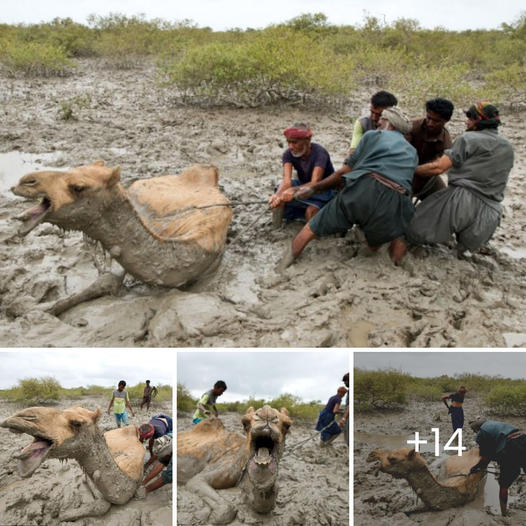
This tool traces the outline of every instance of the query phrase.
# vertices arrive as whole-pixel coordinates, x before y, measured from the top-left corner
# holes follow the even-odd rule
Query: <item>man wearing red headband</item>
[[[308,221],[335,195],[332,190],[305,199],[292,201],[285,203],[282,198],[285,191],[289,188],[312,182],[320,181],[333,173],[334,169],[328,151],[320,145],[311,142],[312,130],[306,125],[302,123],[297,123],[283,131],[289,147],[282,156],[283,172],[281,183],[269,200],[270,207],[273,211],[273,226],[278,229],[284,216],[288,220],[300,219]],[[296,173],[298,178],[292,179],[293,169]]]
[[[466,112],[467,131],[455,141],[452,148],[445,150],[443,155],[436,160],[417,167],[415,174],[424,177],[433,177],[448,171],[448,187],[433,194],[418,206],[409,227],[408,238],[411,242],[419,244],[447,243],[455,233],[457,241],[457,254],[460,258],[468,250],[473,252],[489,241],[500,222],[501,210],[500,202],[503,200],[509,174],[513,166],[514,158],[513,148],[509,142],[498,134],[498,127],[501,123],[498,108],[487,102],[479,102],[469,108]]]
[[[145,465],[148,466],[153,463],[156,459],[155,455],[153,453],[154,440],[160,437],[172,432],[172,427],[173,425],[172,418],[163,414],[158,414],[151,418],[149,422],[140,426],[139,429],[139,440],[143,442],[148,439],[148,447],[150,454],[150,458]]]

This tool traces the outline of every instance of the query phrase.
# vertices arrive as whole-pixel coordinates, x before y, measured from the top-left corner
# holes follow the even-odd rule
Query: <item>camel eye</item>
[[[82,423],[78,421],[72,421],[70,422],[72,426],[76,428],[80,428],[82,425]]]
[[[85,187],[77,185],[71,185],[70,187],[72,191],[78,194],[79,194],[85,190]]]
[[[388,457],[388,460],[390,464],[395,464],[396,462],[396,458],[394,457]]]

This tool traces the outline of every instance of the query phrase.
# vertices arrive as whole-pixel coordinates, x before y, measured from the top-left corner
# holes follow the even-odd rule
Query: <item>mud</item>
[[[396,479],[385,473],[377,473],[373,464],[366,462],[367,455],[375,449],[396,449],[402,447],[413,447],[403,443],[407,439],[414,440],[414,432],[418,431],[421,438],[429,440],[421,452],[434,474],[438,477],[441,464],[449,453],[443,453],[443,446],[452,434],[450,419],[444,406],[439,402],[413,402],[403,411],[385,411],[370,413],[355,413],[354,422],[354,526],[365,526],[373,523],[382,526],[493,526],[526,524],[526,505],[522,497],[526,488],[526,479],[523,475],[510,488],[509,505],[510,517],[501,517],[498,496],[498,484],[494,475],[488,475],[475,500],[463,506],[442,511],[427,511],[405,479]],[[469,448],[475,446],[475,436],[467,424],[470,419],[485,413],[482,401],[467,397],[464,406],[466,422],[464,429],[463,445]],[[522,429],[524,425],[524,419],[489,415],[494,419],[508,422]],[[440,457],[434,456],[434,435],[430,430],[435,427],[440,429]],[[495,471],[496,464],[490,463],[490,470]]]
[[[170,526],[172,522],[172,485],[166,485],[142,498],[135,497],[124,505],[112,505],[108,511],[100,517],[94,517],[75,519],[75,511],[82,504],[93,502],[93,498],[85,484],[85,475],[75,460],[63,462],[56,459],[46,460],[35,472],[31,478],[21,479],[17,471],[16,460],[12,458],[13,453],[28,445],[32,439],[29,435],[11,433],[6,429],[0,428],[0,524],[7,526],[21,525],[28,526],[64,526],[68,525],[89,526]],[[82,399],[62,401],[55,407],[62,409],[79,405],[93,410],[100,406],[102,412],[99,422],[100,428],[105,431],[115,427],[113,415],[107,415],[106,411],[109,400],[97,397],[86,397]],[[136,409],[134,418],[129,415],[130,424],[140,425],[160,411],[171,412],[171,403],[153,403],[149,411]],[[0,401],[0,421],[22,409],[18,404]],[[73,516],[67,520],[61,521],[60,517]]]
[[[398,347],[487,346],[525,346],[524,296],[526,288],[526,241],[524,163],[525,139],[524,112],[503,112],[502,133],[514,144],[517,158],[506,195],[502,223],[488,249],[462,262],[448,246],[410,252],[401,268],[392,266],[385,247],[373,256],[366,254],[360,232],[352,231],[344,238],[331,237],[312,243],[297,262],[280,275],[273,271],[285,248],[301,225],[293,222],[275,231],[266,205],[236,206],[222,263],[214,275],[182,291],[150,287],[128,277],[119,296],[96,299],[55,317],[44,311],[52,302],[83,289],[99,275],[94,260],[100,269],[108,267],[108,257],[77,233],[65,233],[47,223],[39,226],[23,240],[14,235],[18,223],[12,219],[29,206],[6,190],[26,172],[46,167],[66,168],[103,159],[110,165],[120,164],[125,185],[139,178],[178,172],[199,161],[218,165],[221,185],[229,198],[242,202],[265,200],[280,177],[284,127],[294,121],[310,121],[315,131],[315,140],[328,149],[336,166],[342,163],[350,141],[351,121],[367,107],[368,92],[352,101],[344,112],[287,108],[255,109],[202,109],[177,106],[171,89],[157,87],[154,67],[146,65],[127,71],[109,70],[96,61],[81,61],[74,76],[58,79],[2,79],[0,127],[0,259],[3,270],[0,280],[0,341],[3,346],[284,346],[394,346]],[[463,131],[464,118],[459,110],[449,127],[454,138]],[[60,120],[62,102],[71,105],[74,119]]]
[[[344,443],[342,434],[330,445],[324,448],[320,447],[318,434],[314,431],[315,423],[301,422],[294,421],[286,441],[285,449],[279,465],[278,483],[279,489],[275,509],[268,515],[258,514],[252,511],[244,498],[242,490],[238,487],[219,491],[221,496],[234,504],[238,514],[230,526],[255,525],[267,526],[282,525],[303,525],[307,526],[347,524],[349,515],[349,484],[348,449]],[[178,484],[177,489],[177,525],[207,525],[209,509],[197,496]],[[241,432],[241,416],[234,413],[224,413],[219,416],[229,431]],[[192,427],[191,414],[178,414],[178,431],[185,431]],[[317,437],[292,451],[294,446],[314,435]]]

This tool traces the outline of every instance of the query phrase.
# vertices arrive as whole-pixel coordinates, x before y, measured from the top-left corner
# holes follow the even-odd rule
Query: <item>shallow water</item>
[[[57,152],[33,154],[16,151],[0,154],[0,192],[6,194],[11,187],[16,184],[20,177],[30,172],[40,170],[53,169],[53,163],[58,160],[61,154]]]

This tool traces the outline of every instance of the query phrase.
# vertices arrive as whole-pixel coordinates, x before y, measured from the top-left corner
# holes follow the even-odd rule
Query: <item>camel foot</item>
[[[124,278],[125,273],[114,274],[109,272],[102,275],[94,282],[84,290],[67,298],[58,301],[46,311],[55,316],[57,316],[81,303],[109,294],[114,295],[118,292]]]

